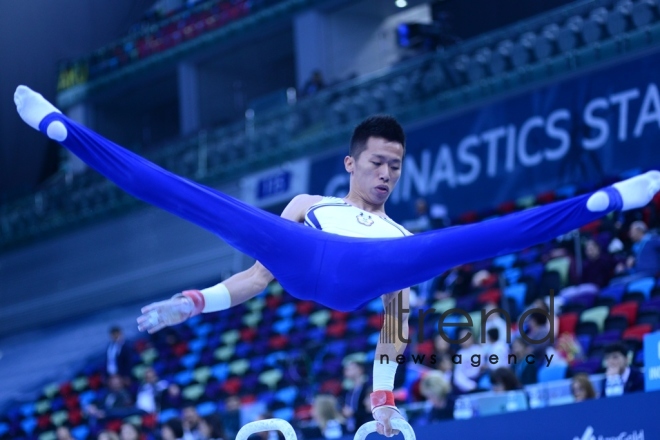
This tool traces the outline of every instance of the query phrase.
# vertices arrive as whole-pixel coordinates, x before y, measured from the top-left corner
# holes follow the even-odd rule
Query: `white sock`
[[[616,183],[612,185],[621,195],[623,200],[623,211],[643,207],[649,203],[660,189],[660,171],[653,170],[638,176]]]
[[[22,85],[17,87],[14,95],[14,99],[19,115],[28,125],[39,131],[39,125],[45,116],[53,112],[62,113],[60,111],[38,93],[25,86]],[[47,128],[47,134],[50,138],[59,142],[63,141],[67,136],[67,131],[65,126],[59,121],[53,121]]]

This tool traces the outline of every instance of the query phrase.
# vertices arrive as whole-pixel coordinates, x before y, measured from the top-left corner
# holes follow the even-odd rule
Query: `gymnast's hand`
[[[401,431],[392,428],[391,421],[392,419],[399,418],[403,419],[402,415],[396,410],[396,409],[384,406],[382,407],[378,407],[373,410],[373,416],[377,423],[376,429],[378,433],[387,437],[390,437],[397,434]]]
[[[142,315],[137,318],[138,328],[141,331],[147,331],[151,334],[156,332],[167,326],[170,326],[182,323],[190,317],[194,308],[194,304],[189,298],[182,296],[176,296],[171,299],[150,304],[141,309]]]

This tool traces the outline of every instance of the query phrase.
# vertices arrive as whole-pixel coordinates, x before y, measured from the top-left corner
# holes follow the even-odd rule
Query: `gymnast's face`
[[[367,142],[365,149],[356,159],[350,156],[345,157],[345,168],[351,174],[350,181],[350,191],[354,193],[368,203],[379,206],[384,204],[397,184],[400,177],[404,152],[404,148],[400,143],[388,141],[382,138],[370,137]]]

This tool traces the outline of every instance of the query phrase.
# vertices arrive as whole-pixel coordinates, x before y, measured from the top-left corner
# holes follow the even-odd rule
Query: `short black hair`
[[[620,342],[615,342],[608,345],[604,348],[604,355],[607,355],[618,352],[622,354],[626,358],[628,353],[628,349],[627,347],[624,343]]]
[[[382,138],[390,142],[396,142],[402,144],[405,153],[405,134],[403,128],[393,116],[387,115],[375,115],[369,117],[356,126],[352,135],[350,144],[349,155],[355,159],[358,159],[360,154],[367,148],[367,142],[370,137]]]
[[[499,339],[499,332],[498,328],[493,327],[487,330],[487,334],[489,338],[495,341],[498,341]]]

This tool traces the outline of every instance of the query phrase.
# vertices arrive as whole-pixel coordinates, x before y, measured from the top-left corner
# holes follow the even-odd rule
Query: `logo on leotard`
[[[363,214],[365,213],[361,213],[355,217],[360,224],[367,226],[370,226],[374,224],[374,222],[370,215],[367,217]]]

